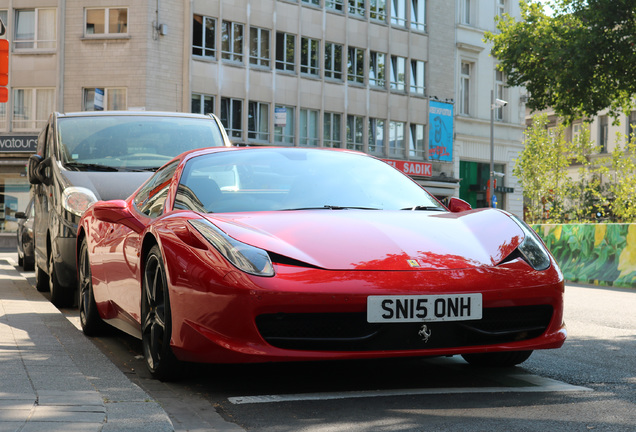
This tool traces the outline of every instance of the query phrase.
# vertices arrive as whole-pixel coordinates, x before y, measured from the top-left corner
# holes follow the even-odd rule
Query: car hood
[[[206,217],[219,228],[235,239],[285,257],[327,270],[429,270],[456,269],[496,265],[516,249],[523,239],[524,232],[506,213],[491,209],[482,209],[459,213],[446,213],[423,211],[340,210],[283,211],[234,214],[210,214]]]
[[[65,171],[63,174],[69,186],[83,187],[87,188],[94,192],[98,200],[103,200],[103,201],[128,198],[144,182],[154,173],[150,172],[102,172],[80,171]]]

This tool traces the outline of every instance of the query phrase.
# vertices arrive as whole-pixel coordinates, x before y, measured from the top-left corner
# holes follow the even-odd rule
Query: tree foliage
[[[525,86],[530,94],[527,106],[533,110],[551,108],[567,121],[576,118],[589,118],[607,107],[612,115],[626,111],[631,108],[632,96],[636,95],[636,0],[563,0],[543,1],[551,6],[555,13],[549,15],[544,12],[542,2],[536,0],[522,1],[520,2],[522,20],[518,22],[508,14],[496,18],[498,33],[487,32],[484,39],[493,43],[491,54],[500,61],[499,67],[506,74],[508,86]]]

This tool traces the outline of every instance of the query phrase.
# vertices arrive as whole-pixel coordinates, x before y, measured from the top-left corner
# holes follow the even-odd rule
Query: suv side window
[[[138,211],[152,218],[156,218],[163,213],[164,205],[168,193],[172,178],[180,161],[176,161],[156,172],[140,190],[135,199],[134,203]]]

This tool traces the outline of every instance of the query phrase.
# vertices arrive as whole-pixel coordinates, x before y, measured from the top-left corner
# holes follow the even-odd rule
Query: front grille
[[[418,333],[424,323],[367,323],[366,313],[346,313],[266,314],[257,317],[256,322],[259,332],[266,341],[273,346],[286,349],[319,351],[416,350],[494,344],[526,340],[540,336],[547,328],[554,312],[550,305],[528,306],[484,309],[482,319],[478,320],[454,322],[435,322],[425,323],[431,336],[426,343]]]

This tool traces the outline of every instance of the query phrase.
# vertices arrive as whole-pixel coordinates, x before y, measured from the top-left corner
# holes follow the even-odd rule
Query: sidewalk
[[[0,252],[0,431],[42,432],[69,431],[93,432],[174,431],[173,425],[161,406],[139,387],[133,383],[70,322],[16,270],[16,259],[10,254]]]

